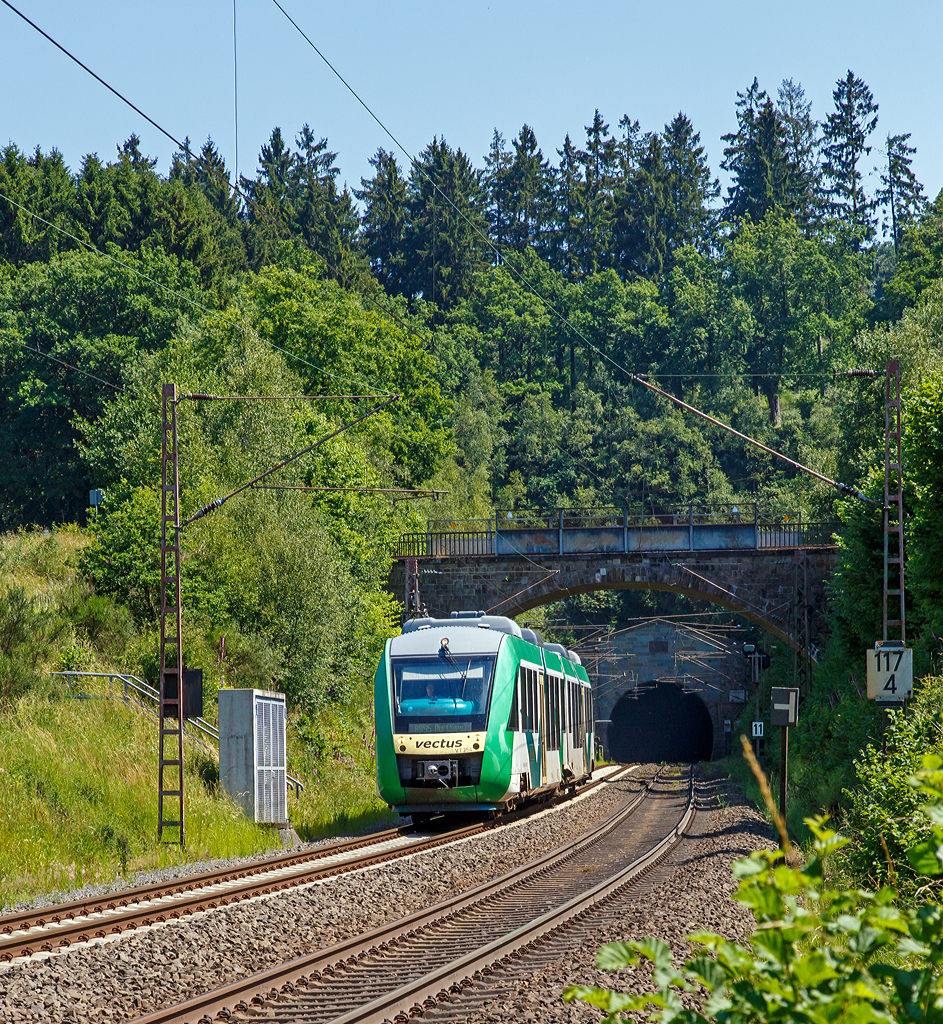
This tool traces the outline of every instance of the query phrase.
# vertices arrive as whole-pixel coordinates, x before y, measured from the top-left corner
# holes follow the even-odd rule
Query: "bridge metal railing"
[[[839,524],[834,521],[806,521],[799,512],[771,517],[752,505],[670,506],[656,512],[633,512],[629,509],[610,508],[537,510],[520,512],[499,510],[492,520],[429,520],[426,531],[403,535],[394,547],[394,558],[434,558],[472,556],[554,555],[654,551],[757,550],[832,547]]]
[[[94,699],[119,700],[131,708],[157,720],[160,696],[158,690],[134,675],[115,672],[93,672],[66,670],[49,674],[66,679],[66,697],[77,699]],[[184,735],[208,749],[213,749],[207,741],[207,737],[214,744],[218,756],[219,732],[217,727],[202,717],[184,719]],[[107,692],[95,693],[77,692],[72,679],[87,680],[107,680]],[[294,789],[296,800],[305,787],[301,781],[290,775],[286,775],[288,790]],[[77,684],[84,689],[88,686],[87,681]]]

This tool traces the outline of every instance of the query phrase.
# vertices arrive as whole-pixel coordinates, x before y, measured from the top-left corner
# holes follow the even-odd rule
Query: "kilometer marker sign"
[[[899,646],[886,646],[878,641],[874,650],[867,652],[867,697],[880,702],[901,702],[912,696],[912,669],[913,651]]]

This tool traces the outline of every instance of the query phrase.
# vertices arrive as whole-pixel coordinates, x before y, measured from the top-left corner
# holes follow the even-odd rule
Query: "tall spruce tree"
[[[46,155],[38,148],[28,156],[12,143],[0,150],[0,190],[7,199],[0,199],[0,259],[15,265],[49,259],[59,251],[75,247],[68,237],[34,219],[22,207],[32,210],[49,222],[84,237],[91,237],[75,223],[76,189],[61,152],[54,149]]]
[[[280,128],[276,127],[272,132],[269,141],[262,146],[257,174],[254,179],[240,175],[241,189],[247,197],[247,239],[250,263],[256,269],[268,263],[273,257],[279,242],[290,237],[293,229],[292,186],[293,156]]]
[[[583,179],[580,153],[567,132],[561,149],[557,150],[560,160],[556,175],[555,201],[556,221],[554,236],[554,267],[572,280],[579,279],[581,268],[580,262],[586,186]]]
[[[509,246],[520,252],[532,247],[542,256],[548,255],[550,250],[550,233],[552,225],[552,178],[549,165],[537,143],[535,132],[525,123],[512,143],[514,151],[508,173]]]
[[[188,186],[201,188],[212,206],[220,215],[229,227],[235,228],[240,222],[240,203],[231,183],[225,161],[210,137],[206,139],[198,154],[194,153],[187,137],[184,150],[173,153],[169,176],[171,180],[179,180]]]
[[[503,251],[510,242],[512,213],[511,206],[511,173],[512,157],[507,148],[505,136],[495,127],[488,154],[485,158],[485,170],[483,178],[483,185],[486,197],[486,212],[490,235],[499,250]]]
[[[704,148],[700,143],[700,136],[686,115],[680,112],[665,127],[662,137],[664,163],[667,175],[667,194],[668,206],[665,216],[666,249],[669,263],[674,252],[685,246],[693,246],[703,251],[708,247],[713,230],[714,216],[709,204],[719,195],[720,185],[711,175]]]
[[[748,220],[758,224],[773,208],[790,211],[789,168],[784,147],[785,137],[784,126],[769,96],[755,80],[744,93],[737,93],[737,131],[722,136],[726,145],[721,167],[732,174],[724,211],[724,218],[732,222]]]
[[[659,277],[665,270],[668,247],[669,210],[671,205],[671,184],[662,139],[657,133],[647,133],[637,145],[637,163],[628,176],[620,181],[615,196],[615,215],[612,222],[612,250],[619,269],[626,276]]]
[[[326,137],[318,139],[306,123],[296,139],[297,152],[294,157],[290,178],[293,215],[291,226],[294,234],[307,247],[322,257],[335,277],[348,281],[354,268],[350,265],[352,256],[358,255],[360,221],[354,206],[352,195],[347,188],[337,188],[339,168],[336,164],[337,154],[328,150]]]
[[[447,310],[470,293],[474,275],[486,263],[488,256],[485,199],[481,183],[481,176],[461,149],[452,150],[444,138],[434,137],[413,165],[409,176],[407,190],[407,217],[404,244],[406,262],[404,273],[409,294],[433,303],[442,310]]]
[[[369,162],[375,173],[371,179],[361,178],[362,189],[355,191],[355,195],[364,205],[361,227],[364,246],[374,274],[386,290],[394,294],[405,294],[406,284],[404,277],[404,238],[406,215],[406,181],[393,154],[380,148]]]
[[[613,197],[616,169],[618,165],[618,146],[600,112],[596,108],[592,123],[586,127],[586,148],[581,154],[585,187],[583,193],[584,201],[579,259],[582,275],[589,275],[611,264],[611,225],[613,213]]]
[[[893,242],[895,254],[898,254],[905,230],[917,222],[928,203],[922,187],[911,167],[913,155],[917,149],[906,144],[912,135],[908,133],[901,135],[887,135],[885,152],[887,161],[881,177],[881,187],[875,196],[877,203],[885,210],[884,228]]]
[[[782,124],[783,147],[788,167],[788,194],[787,207],[807,234],[814,232],[820,226],[824,213],[824,198],[822,192],[822,172],[818,157],[819,126],[811,115],[811,101],[807,100],[802,84],[786,78],[778,88],[776,110]]]
[[[849,69],[845,77],[837,82],[833,95],[835,110],[827,115],[823,130],[823,174],[828,184],[829,208],[847,242],[855,249],[873,239],[875,232],[873,217],[875,202],[865,191],[861,162],[872,150],[866,142],[878,124],[878,108],[869,87]]]

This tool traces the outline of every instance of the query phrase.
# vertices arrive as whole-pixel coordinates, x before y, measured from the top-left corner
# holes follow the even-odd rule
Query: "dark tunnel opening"
[[[699,696],[673,683],[652,681],[637,689],[626,692],[614,706],[607,734],[609,759],[621,762],[692,762],[710,759],[713,746],[713,724],[707,707]]]

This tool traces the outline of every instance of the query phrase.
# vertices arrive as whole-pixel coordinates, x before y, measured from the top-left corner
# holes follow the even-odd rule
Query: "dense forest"
[[[755,81],[735,97],[720,167],[729,183],[722,189],[696,128],[682,112],[657,131],[623,115],[613,129],[598,109],[580,138],[566,137],[548,156],[527,124],[510,142],[496,130],[479,163],[437,135],[408,166],[379,148],[358,188],[345,187],[329,142],[306,124],[291,143],[277,127],[261,150],[256,173],[234,182],[213,140],[177,152],[165,176],[132,135],[109,162],[92,153],[71,169],[59,153],[5,146],[0,158],[0,529],[80,522],[95,532],[81,565],[94,593],[129,608],[139,631],[136,654],[153,675],[157,559],[160,383],[216,394],[321,395],[321,402],[181,405],[181,470],[186,514],[372,407],[374,395],[401,399],[282,473],[280,484],[341,487],[432,487],[449,492],[442,500],[393,503],[379,494],[253,490],[191,527],[186,536],[185,583],[193,658],[265,684],[276,682],[312,710],[362,677],[398,610],[382,591],[391,539],[431,518],[475,518],[514,508],[620,505],[656,514],[676,504],[759,503],[766,515],[802,514],[837,526],[845,555],[821,635],[831,637],[820,669],[820,746],[841,732],[844,761],[874,725],[863,711],[851,730],[839,723],[855,684],[846,667],[873,637],[880,618],[880,516],[639,388],[628,373],[639,374],[789,456],[871,493],[883,488],[883,369],[888,356],[901,357],[906,392],[911,618],[923,670],[931,668],[943,629],[943,563],[936,521],[943,469],[937,438],[943,421],[943,193],[930,201],[911,169],[915,148],[902,126],[879,127],[878,104],[865,83],[850,71],[835,83],[833,108],[817,121],[800,84],[788,79],[772,95]],[[0,632],[0,690],[10,695],[27,685],[40,610],[6,600]],[[671,598],[612,592],[575,601],[569,613],[614,622],[641,601],[663,609]],[[104,487],[106,502],[90,520],[88,491]]]

